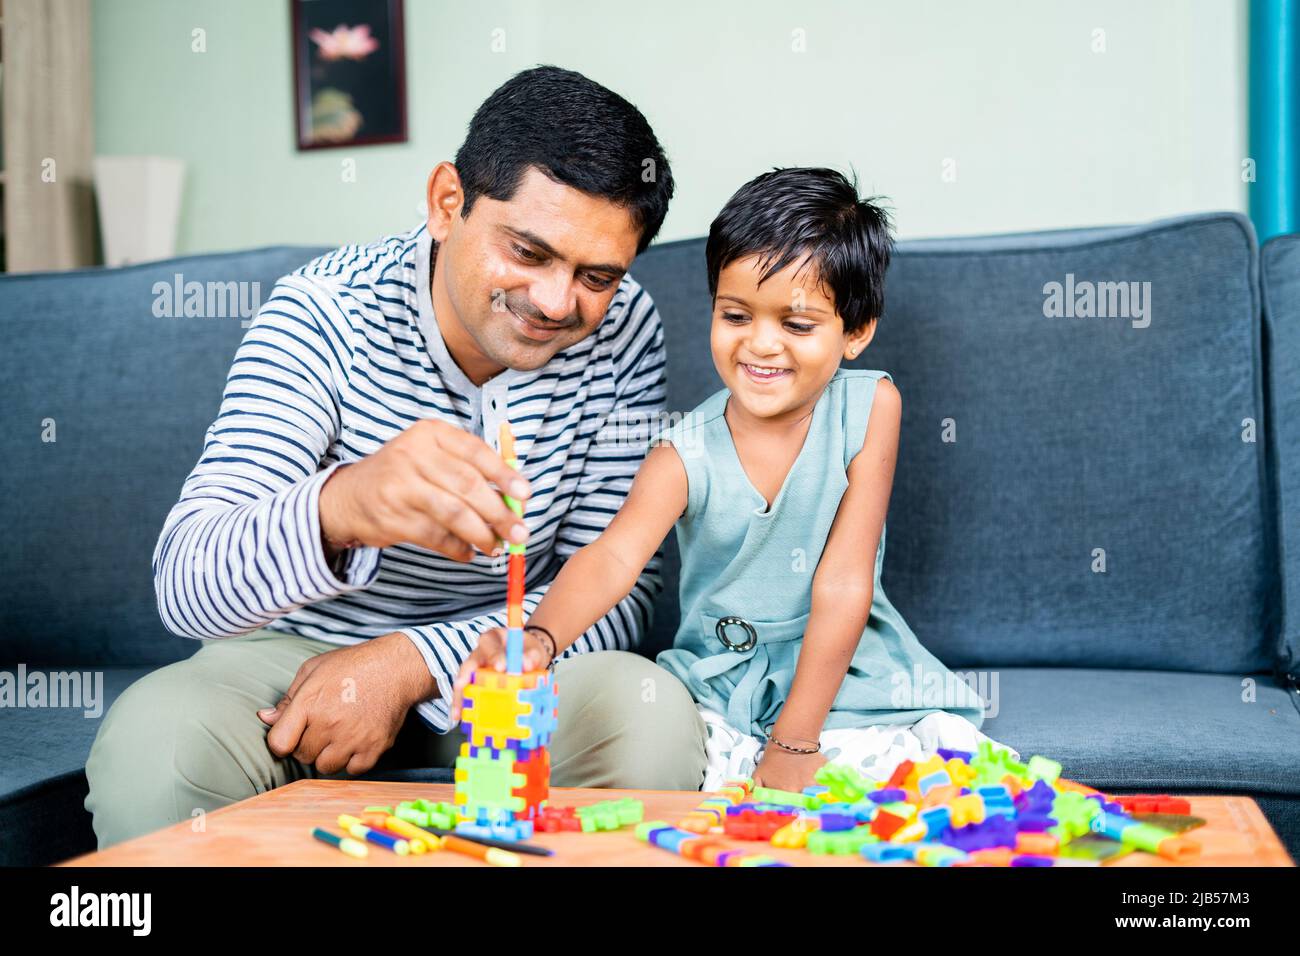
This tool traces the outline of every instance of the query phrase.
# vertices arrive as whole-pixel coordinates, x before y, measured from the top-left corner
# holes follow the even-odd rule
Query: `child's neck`
[[[726,403],[724,417],[733,435],[749,435],[766,440],[775,440],[783,438],[794,439],[805,434],[812,415],[817,403],[815,399],[772,416],[757,416],[748,411],[735,397],[734,392]]]

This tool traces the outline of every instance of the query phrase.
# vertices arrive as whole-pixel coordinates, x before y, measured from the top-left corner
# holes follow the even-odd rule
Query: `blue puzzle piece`
[[[521,701],[530,705],[530,714],[520,718],[520,722],[531,729],[532,736],[527,742],[529,750],[547,746],[558,724],[556,714],[558,703],[557,687],[551,679],[537,687],[519,692]]]
[[[516,841],[526,840],[532,838],[534,830],[533,820],[500,820],[489,822],[462,822],[457,824],[456,831],[465,835]]]

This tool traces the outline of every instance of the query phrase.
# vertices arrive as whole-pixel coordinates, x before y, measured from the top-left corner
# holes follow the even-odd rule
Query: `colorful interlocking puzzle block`
[[[728,799],[712,795],[686,816],[679,824],[679,828],[698,833],[706,833],[716,827],[721,827],[728,807],[734,806]]]
[[[754,787],[750,793],[749,800],[756,803],[766,803],[807,809],[814,805],[814,801],[805,794],[764,787]]]
[[[724,832],[735,839],[771,841],[775,834],[795,819],[795,808],[767,809],[761,806],[745,805],[731,807],[727,812],[723,824]]]
[[[543,746],[521,754],[514,767],[515,772],[524,775],[524,784],[512,790],[512,795],[523,800],[523,807],[516,812],[519,817],[529,819],[535,818],[547,801],[549,793],[550,761],[549,750]]]
[[[878,811],[872,821],[866,828],[867,832],[881,839],[889,840],[893,834],[909,822],[907,818],[889,811],[882,807]]]
[[[535,819],[549,798],[550,757],[547,746],[557,724],[557,688],[550,672],[503,673],[481,669],[475,671],[465,692],[462,728],[468,738],[455,765],[455,800],[458,813],[457,829],[464,833],[520,839],[525,830],[531,835],[532,828],[515,825]]]
[[[521,691],[520,698],[530,708],[523,721],[531,732],[529,739],[521,742],[526,748],[547,747],[557,725],[558,695],[554,681],[547,679],[538,682],[537,686]]]
[[[851,830],[835,832],[813,831],[807,835],[806,847],[809,852],[818,855],[851,855],[859,853],[864,844],[880,839],[871,833],[871,825],[862,825]]]
[[[581,831],[582,827],[581,821],[576,814],[575,808],[570,806],[561,807],[545,806],[538,813],[533,820],[535,831],[544,832]]]
[[[511,748],[518,751],[547,745],[555,725],[557,693],[548,671],[513,674],[477,669],[464,693],[465,703],[461,728],[475,747]]]
[[[606,801],[577,808],[577,813],[581,823],[583,832],[611,831],[619,829],[623,826],[642,822],[644,815],[644,809],[642,801],[630,797],[618,800]]]
[[[398,804],[392,814],[398,818],[422,827],[432,827],[440,829],[450,829],[455,827],[458,817],[456,806],[452,803],[427,801],[422,799],[407,801]]]
[[[515,841],[530,839],[534,832],[533,820],[519,819],[509,812],[487,813],[485,812],[470,820],[463,820],[456,825],[455,830],[459,833],[471,836],[476,836]]]
[[[784,827],[776,831],[770,839],[771,844],[777,847],[798,849],[806,846],[807,838],[810,833],[819,828],[819,820],[815,817],[804,817],[794,819]]]
[[[471,752],[471,746],[467,743],[461,746],[461,754],[456,761],[454,773],[455,785],[455,802],[462,819],[477,818],[481,812],[494,813],[504,811],[514,814],[524,809],[527,803],[523,797],[515,795],[516,789],[524,788],[527,783],[525,775],[516,771],[516,753],[512,750],[496,750],[480,747]]]
[[[876,783],[851,766],[827,763],[818,772],[818,779],[823,780],[827,789],[835,801],[850,803],[861,799],[876,788]]]
[[[1117,796],[1113,798],[1127,813],[1154,813],[1190,815],[1190,803],[1185,799],[1166,795],[1138,794]]]
[[[735,848],[720,840],[671,826],[662,821],[648,821],[637,824],[636,833],[637,839],[688,858],[713,866],[789,866],[769,856]]]

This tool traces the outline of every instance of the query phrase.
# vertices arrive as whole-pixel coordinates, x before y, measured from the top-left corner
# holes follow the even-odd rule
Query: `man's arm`
[[[318,504],[321,488],[339,465],[320,466],[341,428],[340,402],[351,362],[350,323],[332,295],[308,278],[291,274],[281,279],[249,328],[232,362],[218,416],[207,431],[204,447],[160,533],[152,563],[160,616],[171,632],[193,638],[221,638],[246,633],[299,607],[368,585],[378,571],[379,547],[356,548],[328,559],[322,541]]]
[[[593,441],[573,505],[557,529],[555,552],[563,560],[597,539],[625,502],[664,408],[666,397],[666,355],[661,321],[648,294],[638,290],[631,294],[623,331],[615,338],[616,400],[597,438]],[[454,679],[484,630],[507,625],[505,608],[469,619],[411,627],[403,630],[421,652],[438,689],[434,698],[420,705],[420,712],[440,731],[451,729],[449,711]],[[651,628],[654,604],[662,590],[662,546],[646,565],[629,593],[567,649],[561,657],[594,650],[633,649]],[[550,586],[549,582],[525,593],[525,620],[531,615]]]

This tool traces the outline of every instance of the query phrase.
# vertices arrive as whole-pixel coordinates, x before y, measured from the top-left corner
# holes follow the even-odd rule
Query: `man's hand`
[[[393,744],[411,706],[436,694],[436,685],[420,652],[405,634],[394,632],[357,644],[316,655],[302,664],[288,690],[275,707],[258,711],[258,716],[272,727],[267,736],[267,746],[278,758],[290,755],[303,764],[313,764],[320,774],[332,774],[345,769],[350,775],[366,772]]]
[[[481,439],[435,418],[414,423],[370,456],[336,469],[322,487],[319,502],[320,522],[328,556],[357,545],[384,547],[401,542],[422,546],[458,561],[470,562],[476,548],[490,555],[502,541],[522,543],[528,539],[527,529],[502,500],[502,491],[522,501],[531,493],[527,482]]]

